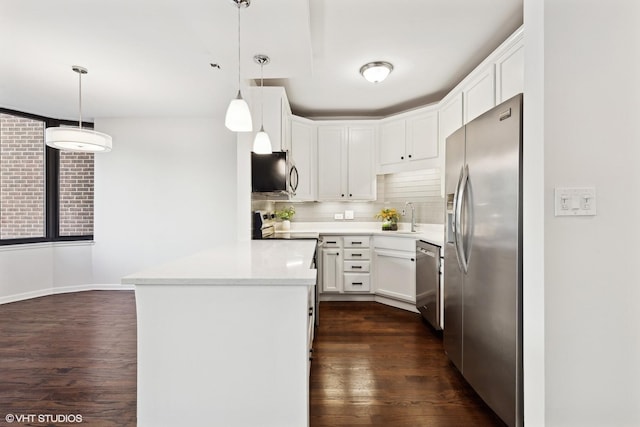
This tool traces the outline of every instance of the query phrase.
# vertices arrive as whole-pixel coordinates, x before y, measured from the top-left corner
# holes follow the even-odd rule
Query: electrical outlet
[[[334,215],[334,219],[337,220],[343,220],[344,218],[344,217],[343,213],[335,213]]]
[[[344,214],[344,218],[347,220],[353,220],[354,218],[354,211],[352,210],[345,210]]]

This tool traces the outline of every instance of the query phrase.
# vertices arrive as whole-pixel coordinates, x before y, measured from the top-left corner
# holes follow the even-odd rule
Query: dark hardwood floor
[[[23,426],[82,425],[105,427],[136,425],[136,315],[134,293],[130,291],[93,291],[56,295],[0,305],[0,426],[17,425]],[[32,422],[8,424],[5,418],[7,414],[26,415],[82,415],[82,423],[41,423],[37,418]]]
[[[320,326],[317,330],[311,374],[311,427],[330,426],[377,426],[410,427],[504,426],[503,422],[484,404],[449,361],[443,350],[441,336],[422,321],[419,315],[372,302],[321,302],[320,307]]]
[[[79,424],[60,422],[6,422],[5,415],[82,415],[82,425],[103,427],[136,425],[136,319],[134,293],[127,291],[95,291],[59,295],[0,305],[0,426],[65,426]],[[311,426],[368,426],[413,427],[504,426],[474,393],[448,361],[443,352],[440,337],[414,314],[375,303],[322,302],[320,306],[321,326],[317,331],[311,375]]]

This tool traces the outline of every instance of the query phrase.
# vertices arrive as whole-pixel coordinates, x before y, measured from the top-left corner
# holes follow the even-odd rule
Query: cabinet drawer
[[[359,249],[352,248],[348,249],[344,249],[344,259],[347,260],[369,260],[370,258],[370,250],[368,249]]]
[[[404,237],[380,236],[375,236],[375,248],[379,248],[395,250],[413,252],[415,255],[416,247],[416,240],[412,238]]]
[[[344,292],[370,292],[370,274],[344,273]]]
[[[344,261],[344,271],[347,272],[352,272],[356,273],[365,272],[369,272],[370,270],[370,262],[368,261]]]
[[[344,247],[361,248],[368,248],[370,245],[370,236],[344,236]]]
[[[328,248],[337,248],[342,246],[342,237],[338,236],[323,236],[322,239],[323,243],[323,247]]]

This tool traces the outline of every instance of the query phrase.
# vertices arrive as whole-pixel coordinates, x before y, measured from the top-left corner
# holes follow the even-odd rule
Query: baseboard
[[[131,291],[135,289],[135,285],[107,284],[94,284],[90,285],[77,285],[71,286],[50,288],[2,297],[0,297],[0,305],[15,302],[52,295],[76,292],[102,290],[126,290]]]
[[[320,294],[319,301],[374,301],[374,294]]]
[[[320,302],[325,301],[374,301],[383,304],[415,313],[419,313],[414,303],[413,304],[374,294],[332,294],[326,293],[328,294],[320,294],[319,299]]]
[[[374,300],[380,303],[398,308],[415,313],[419,313],[419,312],[414,304],[400,301],[385,297],[384,296],[376,295]]]

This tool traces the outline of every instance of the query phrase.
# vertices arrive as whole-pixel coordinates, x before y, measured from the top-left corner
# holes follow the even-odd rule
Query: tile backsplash
[[[415,205],[416,223],[425,223],[442,224],[444,220],[444,200],[441,196],[441,177],[439,169],[430,169],[377,176],[377,200],[372,202],[303,202],[299,203],[285,202],[273,202],[255,201],[251,209],[280,209],[293,204],[297,212],[291,222],[361,221],[366,222],[376,221],[375,214],[384,208],[395,208],[401,212],[405,207],[405,203],[410,201]],[[338,213],[344,213],[347,209],[354,212],[354,220],[335,220],[334,215]],[[405,216],[401,217],[400,222],[410,222],[410,208],[407,208]]]

